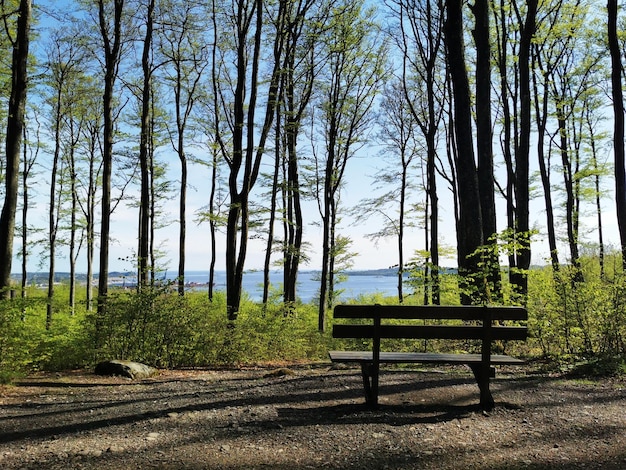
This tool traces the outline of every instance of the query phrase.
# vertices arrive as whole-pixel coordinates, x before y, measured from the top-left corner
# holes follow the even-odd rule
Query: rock
[[[94,372],[96,375],[117,376],[126,377],[132,379],[140,379],[150,377],[156,374],[156,369],[141,363],[131,361],[119,360],[111,360],[98,363],[95,368]]]

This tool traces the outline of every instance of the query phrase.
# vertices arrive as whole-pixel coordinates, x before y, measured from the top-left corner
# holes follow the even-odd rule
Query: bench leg
[[[378,373],[374,369],[374,365],[371,363],[362,362],[361,367],[364,389],[365,393],[366,405],[371,408],[376,408],[378,404]]]
[[[490,377],[495,376],[495,370],[491,367],[484,367],[483,364],[469,364],[472,370],[479,388],[480,390],[480,408],[486,411],[490,411],[495,407],[495,402],[490,391]]]

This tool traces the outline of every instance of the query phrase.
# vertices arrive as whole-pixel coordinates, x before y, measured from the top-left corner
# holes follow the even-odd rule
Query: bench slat
[[[334,309],[334,318],[376,318],[374,317],[401,319],[457,319],[466,321],[483,320],[486,313],[494,320],[501,320],[524,321],[528,319],[527,311],[523,307],[507,306],[475,306],[457,305],[453,306],[443,305],[411,306],[401,305],[337,305]]]
[[[481,339],[485,336],[483,326],[465,325],[381,325],[379,329],[380,338],[407,339]],[[352,325],[334,324],[333,329],[333,338],[374,338],[375,330],[374,325]],[[492,326],[490,330],[491,340],[525,340],[527,336],[527,328],[511,326]]]
[[[380,352],[380,363],[448,363],[471,364],[477,364],[481,363],[481,354],[452,354],[430,353],[394,352]],[[329,351],[330,360],[334,362],[357,363],[365,363],[373,361],[373,355],[371,351]],[[513,364],[517,365],[526,363],[523,360],[505,355],[491,355],[490,363],[497,365]]]

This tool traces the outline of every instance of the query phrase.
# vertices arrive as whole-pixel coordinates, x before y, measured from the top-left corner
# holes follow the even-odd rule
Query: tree
[[[537,0],[527,0],[527,10],[521,33],[519,57],[520,99],[519,143],[515,151],[515,224],[514,228],[520,248],[517,250],[515,268],[513,272],[512,281],[518,288],[524,299],[528,290],[528,277],[527,272],[530,267],[531,257],[529,213],[530,195],[529,165],[530,155],[530,136],[531,132],[530,57],[532,42],[536,28]]]
[[[96,234],[96,209],[98,202],[98,188],[101,180],[102,166],[102,158],[101,131],[103,123],[103,103],[101,99],[97,99],[96,91],[91,77],[83,77],[83,97],[85,101],[83,112],[84,125],[82,127],[82,149],[87,168],[79,185],[82,196],[78,200],[84,220],[87,270],[86,275],[86,303],[88,311],[92,309],[93,297],[93,280]]]
[[[619,44],[617,24],[618,10],[618,0],[608,0],[607,9],[608,21],[607,26],[608,42],[611,61],[611,88],[614,116],[613,140],[614,164],[616,194],[615,194],[618,225],[619,229],[623,269],[626,270],[626,174],[624,134],[624,108],[622,82],[623,66],[621,60],[621,49]]]
[[[570,262],[575,269],[574,281],[582,281],[582,272],[580,264],[580,245],[582,240],[580,222],[583,209],[581,205],[589,200],[586,187],[591,177],[592,156],[587,159],[586,144],[593,135],[588,135],[586,130],[589,126],[585,122],[585,116],[597,91],[598,69],[600,55],[594,47],[592,38],[593,22],[584,4],[577,1],[572,3],[563,3],[543,20],[544,25],[539,30],[542,39],[541,44],[535,47],[537,55],[534,60],[542,76],[543,112],[539,109],[537,83],[535,87],[535,106],[540,115],[540,137],[551,133],[547,130],[550,122],[554,122],[549,144],[560,161],[562,180],[558,191],[549,185],[549,176],[550,153],[540,156],[540,167],[546,200],[546,206],[551,207],[552,194],[562,195],[565,209],[562,216],[566,230],[564,241],[568,244]],[[553,262],[553,266],[557,268],[555,230],[549,227]],[[550,211],[548,215],[554,219],[554,215]]]
[[[318,206],[322,222],[322,266],[320,276],[320,296],[318,308],[318,327],[321,332],[325,330],[325,311],[334,301],[334,284],[336,243],[338,239],[337,230],[340,219],[340,192],[347,163],[364,144],[372,118],[371,110],[381,80],[386,70],[386,45],[380,43],[379,35],[373,19],[374,10],[364,10],[363,2],[345,2],[334,6],[327,34],[324,39],[324,54],[327,58],[325,70],[320,77],[318,102],[319,116],[313,115],[314,122],[319,122],[323,140],[323,156],[314,150],[314,192],[317,196]]]
[[[605,279],[605,257],[606,249],[604,241],[603,214],[602,206],[601,202],[603,194],[603,184],[601,184],[601,180],[610,175],[610,168],[605,164],[601,163],[598,157],[600,150],[600,143],[607,140],[608,132],[599,129],[603,126],[604,117],[597,115],[596,110],[600,108],[603,104],[603,98],[599,96],[595,96],[589,98],[585,103],[583,121],[588,133],[589,147],[591,158],[589,173],[593,180],[593,188],[592,193],[595,200],[595,212],[597,219],[599,261],[601,278]]]
[[[151,237],[150,224],[152,212],[150,209],[151,205],[151,174],[150,169],[152,154],[151,150],[152,134],[151,122],[152,100],[152,77],[154,69],[152,61],[152,47],[154,27],[154,18],[155,0],[150,0],[146,6],[145,32],[142,51],[141,66],[143,77],[141,96],[141,104],[139,162],[141,178],[139,213],[138,248],[137,258],[138,272],[138,288],[142,289],[148,286],[148,269],[150,257],[150,245]]]
[[[28,215],[30,200],[30,180],[33,176],[35,166],[39,154],[40,146],[40,124],[37,120],[37,109],[33,113],[35,117],[34,120],[37,124],[35,129],[36,139],[33,139],[36,145],[29,145],[28,130],[24,127],[23,155],[22,164],[22,204],[21,237],[22,243],[21,254],[22,258],[21,271],[22,275],[21,284],[21,297],[26,298],[27,274],[27,263],[30,250]]]
[[[301,263],[308,259],[304,252],[305,243],[303,235],[304,225],[300,173],[300,161],[298,147],[304,117],[312,98],[315,79],[324,61],[324,57],[318,58],[319,37],[325,28],[328,20],[332,2],[320,2],[308,0],[299,4],[299,8],[292,11],[288,32],[289,39],[285,46],[284,77],[282,92],[285,113],[284,138],[284,147],[286,147],[286,158],[283,164],[284,183],[283,188],[283,268],[284,300],[286,304],[296,302],[296,291],[298,271]]]
[[[560,270],[560,263],[558,255],[555,219],[551,187],[551,153],[545,150],[545,141],[547,133],[547,123],[549,115],[549,80],[553,59],[547,59],[545,66],[542,58],[544,41],[537,41],[533,46],[532,60],[535,73],[532,74],[533,92],[537,138],[537,154],[541,181],[543,189],[546,218],[547,233],[551,264],[554,274]],[[546,29],[545,21],[540,21],[539,25]],[[510,215],[514,214],[511,209]]]
[[[430,264],[430,295],[433,304],[440,304],[439,267],[439,199],[437,183],[438,137],[441,133],[442,121],[444,115],[447,81],[445,77],[445,63],[443,37],[444,7],[443,2],[428,0],[424,2],[413,0],[395,0],[390,2],[395,16],[399,22],[401,35],[397,41],[402,54],[402,83],[408,107],[418,125],[426,145],[426,191],[427,195],[425,232],[427,236],[425,246]],[[428,289],[424,290],[425,303],[428,303]],[[428,261],[423,268],[429,270]]]
[[[229,168],[229,205],[226,232],[226,278],[227,318],[233,322],[237,317],[241,300],[243,275],[247,251],[250,228],[250,194],[258,178],[261,163],[269,133],[273,122],[281,71],[281,62],[270,59],[270,70],[266,91],[267,100],[262,113],[263,124],[258,128],[257,112],[260,108],[261,88],[259,77],[264,41],[264,2],[260,0],[252,2],[236,0],[232,15],[227,15],[216,24],[233,26],[234,30],[224,34],[233,34],[235,42],[233,46],[234,56],[227,58],[228,53],[223,50],[224,58],[220,63],[221,76],[214,79],[215,92],[220,98],[220,103],[214,110],[217,120],[220,107],[228,110],[229,137],[223,134],[220,122],[216,124],[217,140],[222,156]],[[274,47],[283,47],[281,34],[274,37]],[[230,69],[225,66],[230,59],[235,66]],[[227,89],[227,84],[232,84],[234,88]]]
[[[47,317],[46,325],[49,329],[52,321],[55,278],[55,264],[62,221],[64,214],[63,206],[67,200],[71,199],[69,228],[70,232],[70,307],[74,305],[75,269],[75,250],[76,246],[75,231],[76,222],[75,217],[77,207],[76,192],[76,171],[75,150],[81,131],[74,128],[74,108],[78,108],[81,97],[75,92],[80,89],[79,80],[82,74],[80,68],[84,55],[75,35],[63,36],[58,31],[53,34],[48,55],[47,68],[50,72],[48,82],[50,93],[48,100],[51,111],[51,122],[53,147],[52,164],[50,175],[48,214],[48,238],[47,242],[49,266],[48,273]]]
[[[201,80],[204,70],[208,66],[207,47],[201,34],[198,6],[191,2],[179,4],[175,2],[162,9],[159,51],[164,60],[164,78],[173,90],[174,102],[174,129],[169,129],[170,141],[173,149],[179,157],[181,172],[179,204],[179,234],[178,295],[184,295],[185,275],[186,223],[187,225],[186,208],[187,183],[188,177],[187,136],[194,106],[199,97]]]
[[[385,88],[381,99],[379,123],[381,128],[378,138],[384,147],[381,153],[385,165],[375,176],[374,188],[385,190],[380,196],[364,199],[356,208],[357,222],[363,222],[375,217],[382,217],[381,229],[366,235],[374,240],[387,237],[395,237],[398,256],[398,302],[403,303],[403,284],[405,261],[406,230],[417,225],[416,220],[423,212],[410,203],[410,195],[418,188],[411,182],[414,178],[413,173],[424,151],[417,135],[418,126],[407,102],[403,83],[399,80],[392,80]]]
[[[113,11],[109,12],[110,2],[103,0],[98,0],[98,18],[104,56],[104,82],[103,105],[104,124],[103,137],[103,155],[101,217],[99,269],[98,288],[98,317],[101,322],[106,314],[106,307],[108,292],[109,247],[111,206],[111,182],[113,161],[114,127],[114,117],[113,113],[115,84],[121,55],[122,37],[122,18],[124,11],[124,0],[112,0]]]
[[[491,53],[489,0],[476,0],[471,8],[475,18],[473,34],[476,50],[476,68],[475,73],[476,99],[475,106],[478,183],[480,196],[483,242],[488,248],[485,258],[486,268],[486,276],[490,291],[486,300],[497,303],[502,303],[499,257],[496,235],[497,231],[495,197],[494,164],[492,139],[491,62]]]
[[[559,60],[552,65],[550,78],[550,95],[552,99],[557,124],[553,138],[561,158],[561,170],[563,178],[563,189],[565,193],[565,212],[564,216],[567,233],[566,239],[569,246],[570,261],[575,270],[574,281],[583,282],[579,251],[580,237],[580,208],[581,158],[579,150],[582,136],[578,128],[583,121],[577,115],[582,115],[580,102],[589,84],[588,80],[595,66],[596,60],[581,59],[580,53],[583,49],[577,47],[578,37],[584,37],[584,22],[589,19],[579,2],[575,2],[563,15],[561,20],[567,27],[558,29],[556,37],[552,38],[554,46],[562,51],[559,55]],[[589,46],[588,41],[584,42]]]
[[[459,273],[463,282],[461,299],[464,304],[483,300],[482,282],[477,277],[479,272],[478,261],[473,255],[484,242],[482,216],[477,171],[475,162],[471,110],[471,101],[463,38],[463,19],[462,2],[458,0],[449,0],[446,7],[447,15],[445,26],[445,36],[449,69],[451,79],[454,104],[453,124],[456,149],[455,168],[458,187],[458,203],[457,238]]]
[[[318,63],[324,60],[315,58],[319,34],[323,31],[329,8],[329,2],[316,2],[312,0],[304,0],[297,2],[281,2],[278,8],[274,10],[270,19],[274,33],[283,39],[275,41],[274,60],[282,64],[274,121],[274,168],[271,176],[269,217],[267,235],[267,246],[264,263],[264,278],[263,303],[267,302],[269,295],[271,258],[276,250],[278,217],[282,220],[283,239],[281,245],[283,273],[283,300],[288,305],[296,301],[296,288],[299,264],[306,256],[303,251],[303,219],[300,188],[298,145],[303,118],[311,100],[315,75],[319,70]]]
[[[0,218],[0,257],[3,261],[0,265],[0,298],[8,298],[11,279],[11,271],[13,255],[13,244],[18,196],[19,178],[19,170],[25,121],[25,108],[27,96],[29,40],[32,9],[31,0],[20,0],[19,9],[9,16],[5,10],[6,6],[4,2],[0,4],[7,33],[13,48],[12,59],[12,70],[11,91],[8,107],[6,141],[6,169],[4,201]],[[16,21],[15,36],[11,36],[12,27],[9,23],[10,17],[17,17]]]
[[[495,24],[497,32],[496,55],[500,79],[501,127],[501,144],[507,172],[505,196],[507,207],[507,218],[508,232],[512,234],[514,249],[509,251],[509,279],[523,299],[527,291],[527,271],[530,266],[531,256],[529,216],[530,192],[530,142],[532,118],[531,111],[531,53],[536,26],[537,0],[527,0],[524,8],[518,6],[516,2],[510,4],[503,1],[492,7],[496,20]]]

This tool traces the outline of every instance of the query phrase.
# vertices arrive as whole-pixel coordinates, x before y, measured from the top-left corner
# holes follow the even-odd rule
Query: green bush
[[[160,367],[193,367],[211,365],[237,364],[283,360],[295,360],[316,357],[322,349],[316,329],[315,310],[308,306],[299,306],[293,311],[286,311],[280,303],[273,303],[263,306],[244,299],[237,321],[231,324],[227,321],[224,295],[218,292],[211,303],[203,293],[190,293],[182,297],[172,293],[166,288],[145,289],[140,293],[124,291],[111,295],[108,302],[106,318],[101,320],[97,332],[95,315],[90,318],[94,344],[101,344],[97,356],[141,361]]]
[[[361,349],[370,347],[368,340],[342,340],[332,338],[331,329],[321,335],[317,329],[318,320],[317,305],[297,303],[286,307],[275,292],[266,306],[243,297],[237,322],[228,322],[224,292],[218,292],[210,302],[205,292],[188,292],[183,298],[167,285],[138,291],[112,289],[109,293],[106,313],[103,318],[85,308],[83,299],[78,299],[74,310],[68,306],[69,291],[61,285],[55,292],[52,320],[47,330],[45,291],[31,289],[25,298],[0,301],[0,381],[7,381],[20,374],[35,370],[58,370],[93,366],[99,360],[115,358],[140,361],[158,367],[198,367],[325,359],[328,349]],[[623,370],[626,354],[626,277],[622,271],[619,255],[608,256],[604,271],[600,272],[598,259],[584,258],[579,272],[565,265],[556,273],[549,266],[529,270],[528,323],[530,337],[527,342],[512,342],[504,346],[507,353],[529,357],[540,357],[571,364],[593,363],[595,368],[610,367],[618,373]],[[395,349],[472,350],[472,345],[433,341],[420,345],[396,341],[385,346]],[[442,273],[442,304],[459,303],[457,276],[452,273]],[[351,302],[369,304],[395,304],[398,298],[374,293],[357,297]],[[504,304],[514,304],[517,298],[503,270],[502,281],[502,296]],[[423,289],[414,283],[415,293],[405,297],[404,304],[420,304],[423,300]]]

